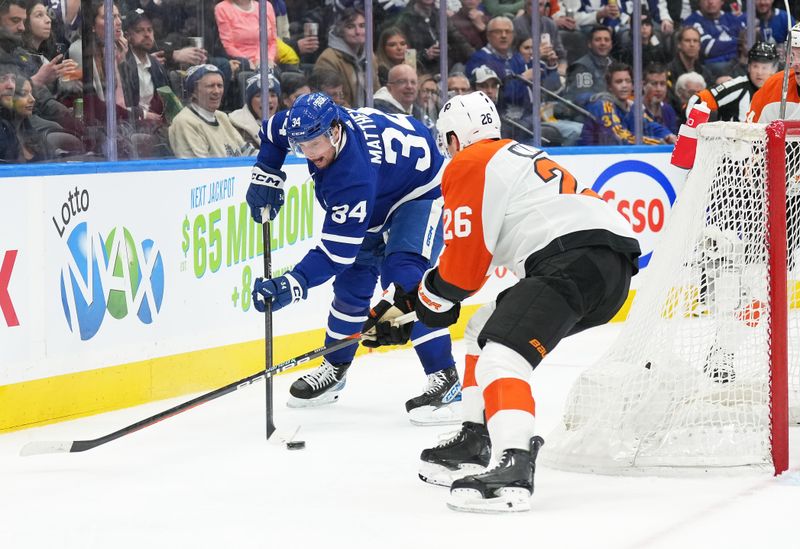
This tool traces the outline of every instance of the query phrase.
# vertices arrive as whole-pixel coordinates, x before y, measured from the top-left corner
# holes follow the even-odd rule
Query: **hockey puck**
[[[305,447],[305,441],[300,440],[298,441],[290,441],[286,443],[286,448],[290,450],[297,450],[304,449]]]

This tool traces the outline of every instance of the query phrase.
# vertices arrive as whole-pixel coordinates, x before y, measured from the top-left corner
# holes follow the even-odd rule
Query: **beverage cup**
[[[304,37],[318,36],[318,29],[319,25],[315,22],[305,22],[303,26]]]

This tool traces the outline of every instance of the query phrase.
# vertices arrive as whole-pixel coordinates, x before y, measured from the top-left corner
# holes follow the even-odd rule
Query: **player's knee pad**
[[[496,304],[493,300],[492,302],[485,304],[478,309],[469,320],[465,329],[464,337],[467,349],[467,354],[476,355],[480,355],[480,347],[478,343],[478,337],[481,331],[495,309]]]

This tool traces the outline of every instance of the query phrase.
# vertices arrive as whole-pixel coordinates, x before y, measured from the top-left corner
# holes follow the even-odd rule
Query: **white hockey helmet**
[[[479,141],[487,139],[496,139],[501,137],[501,126],[500,117],[493,101],[483,92],[478,91],[464,95],[456,96],[447,101],[440,111],[436,125],[441,153],[447,157],[451,156],[447,150],[448,135],[452,133],[458,138],[460,150]]]
[[[791,30],[791,47],[796,48],[800,48],[800,22],[799,22],[793,26]]]

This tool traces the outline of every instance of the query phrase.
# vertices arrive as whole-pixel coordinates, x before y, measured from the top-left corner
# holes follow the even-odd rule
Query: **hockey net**
[[[627,320],[611,350],[581,375],[569,393],[562,420],[543,449],[542,463],[561,469],[614,474],[687,474],[703,470],[774,469],[776,474],[788,468],[788,413],[796,423],[800,416],[800,297],[796,230],[800,232],[800,123],[778,122],[768,126],[738,123],[703,124],[698,131],[697,159],[640,283]]]

